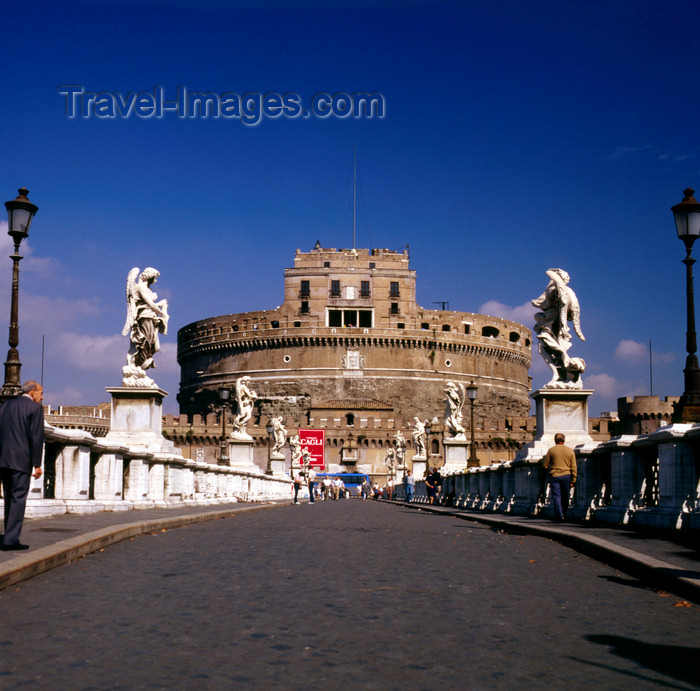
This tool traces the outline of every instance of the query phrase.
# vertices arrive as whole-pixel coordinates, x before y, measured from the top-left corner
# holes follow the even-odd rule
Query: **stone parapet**
[[[577,481],[571,492],[570,518],[583,521],[596,520],[613,524],[693,531],[700,531],[700,465],[696,459],[700,457],[700,425],[676,424],[660,428],[651,434],[638,436],[627,435],[602,442],[581,443],[575,447],[578,474]],[[443,475],[440,503],[482,511],[554,517],[545,474],[539,462],[546,452],[545,446],[532,444],[525,455],[517,460]],[[427,502],[424,482],[416,478],[414,502]],[[398,483],[394,495],[400,499],[404,498],[403,486]]]

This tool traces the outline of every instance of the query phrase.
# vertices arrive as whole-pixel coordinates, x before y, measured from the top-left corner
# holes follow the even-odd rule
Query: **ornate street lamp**
[[[467,467],[479,466],[479,460],[476,454],[475,443],[475,434],[474,411],[475,402],[478,389],[472,381],[466,388],[466,393],[470,403],[470,410],[471,414],[470,421],[470,429],[471,435],[470,452]]]
[[[686,247],[686,256],[683,262],[686,266],[687,327],[686,342],[687,357],[684,372],[684,391],[679,401],[675,406],[674,417],[678,422],[700,422],[700,368],[696,354],[697,346],[695,319],[693,276],[692,267],[695,262],[691,255],[692,245],[700,234],[700,204],[693,198],[694,190],[689,188],[684,191],[684,199],[672,208],[678,235]]]
[[[273,475],[271,454],[273,443],[273,438],[274,426],[272,422],[272,418],[270,417],[266,426],[266,429],[268,437],[268,457],[267,466],[265,472],[268,475]]]
[[[220,448],[219,465],[228,465],[229,459],[227,452],[226,429],[226,414],[229,404],[231,390],[224,387],[220,387],[218,392],[220,401],[222,425],[221,441]]]
[[[14,240],[14,252],[11,256],[13,263],[10,322],[8,343],[10,347],[5,364],[5,371],[4,384],[0,393],[0,399],[6,399],[21,394],[20,379],[21,364],[17,347],[19,342],[18,329],[18,298],[19,276],[19,261],[23,258],[19,253],[19,248],[23,239],[27,237],[30,225],[38,207],[30,202],[27,197],[28,191],[25,187],[18,189],[19,195],[15,200],[6,202],[5,206],[8,214],[8,233]]]

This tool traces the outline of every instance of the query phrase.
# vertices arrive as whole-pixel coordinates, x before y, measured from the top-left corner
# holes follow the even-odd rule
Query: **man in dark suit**
[[[44,441],[44,418],[42,405],[43,391],[41,385],[34,381],[26,381],[22,387],[22,395],[8,400],[0,407],[0,477],[2,481],[4,502],[4,522],[5,530],[2,550],[7,551],[28,549],[28,545],[23,545],[19,541],[32,477],[39,478],[42,473],[41,466]]]

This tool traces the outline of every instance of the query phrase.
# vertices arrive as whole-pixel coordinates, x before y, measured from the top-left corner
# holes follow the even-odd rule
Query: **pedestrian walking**
[[[20,543],[20,536],[32,477],[37,478],[41,477],[42,471],[41,466],[44,442],[44,417],[42,405],[43,389],[39,383],[29,380],[21,387],[22,395],[8,400],[0,407],[0,477],[2,482],[4,502],[4,534],[2,551],[25,550],[28,546]]]
[[[365,479],[362,485],[362,500],[366,500],[370,497],[371,493],[371,485],[369,481],[369,479]]]
[[[565,519],[569,506],[570,487],[576,483],[577,471],[576,457],[573,449],[565,445],[565,434],[557,433],[554,438],[556,446],[550,447],[542,461],[543,468],[547,471],[549,484],[555,512],[555,520],[562,523]]]
[[[429,500],[429,504],[433,504],[437,493],[439,490],[440,476],[436,468],[432,468],[425,481],[427,495]]]
[[[299,504],[298,498],[298,494],[301,488],[303,480],[302,476],[298,472],[294,478],[294,504]]]
[[[314,496],[314,488],[316,473],[313,468],[309,467],[308,472],[308,485],[310,502],[311,504],[315,503]]]
[[[404,489],[405,487],[405,502],[411,502],[413,497],[414,491],[414,478],[411,471],[409,470],[403,479]]]

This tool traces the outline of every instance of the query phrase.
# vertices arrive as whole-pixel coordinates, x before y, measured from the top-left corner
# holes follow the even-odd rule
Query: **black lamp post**
[[[271,455],[273,443],[273,438],[274,426],[271,417],[266,425],[266,429],[268,436],[268,458],[267,465],[265,473],[268,475],[273,475],[271,460],[272,462]]]
[[[684,199],[672,208],[678,235],[686,247],[686,256],[683,261],[686,266],[687,326],[686,343],[687,357],[684,372],[684,391],[679,402],[675,405],[674,418],[680,422],[700,422],[700,368],[696,354],[697,344],[695,321],[694,292],[692,267],[695,262],[691,255],[692,245],[700,234],[700,204],[693,198],[694,190],[689,188],[684,191]]]
[[[219,463],[221,465],[228,465],[229,459],[227,452],[226,429],[226,415],[229,404],[231,390],[226,388],[222,387],[219,390],[219,396],[221,408],[222,430],[221,437]]]
[[[470,429],[471,435],[470,452],[467,467],[472,467],[479,466],[479,460],[476,454],[475,443],[475,432],[474,411],[475,401],[478,389],[472,381],[466,388],[466,393],[470,403],[470,411],[471,415],[470,420]]]
[[[5,364],[5,371],[4,384],[0,393],[0,398],[4,400],[21,394],[20,377],[21,364],[17,347],[19,342],[18,329],[18,298],[19,276],[19,261],[23,258],[19,253],[19,248],[23,239],[27,237],[30,225],[38,207],[30,202],[27,197],[28,191],[25,187],[18,189],[19,195],[15,200],[4,202],[8,215],[8,233],[14,240],[14,252],[10,257],[13,262],[11,304],[11,309],[8,344],[10,346]]]

